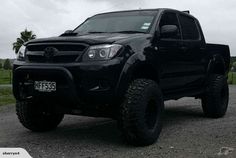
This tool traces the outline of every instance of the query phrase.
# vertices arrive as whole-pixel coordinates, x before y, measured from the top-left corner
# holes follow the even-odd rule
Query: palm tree
[[[21,37],[19,38],[17,38],[16,42],[13,43],[13,49],[15,52],[16,53],[17,53],[22,45],[26,42],[32,39],[35,39],[36,37],[35,33],[34,35],[32,31],[28,31],[26,28],[24,31],[20,33],[21,35]]]

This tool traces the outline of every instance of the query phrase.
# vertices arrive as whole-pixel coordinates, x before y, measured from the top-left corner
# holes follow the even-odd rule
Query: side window
[[[199,39],[199,33],[196,23],[194,19],[190,17],[182,15],[180,15],[179,18],[182,30],[183,38],[185,40],[195,40]]]
[[[165,25],[175,25],[179,28],[180,28],[177,17],[176,13],[171,13],[172,12],[168,13],[164,13],[164,15],[162,15],[161,20],[159,26],[160,28]],[[180,29],[178,29],[178,34],[174,37],[172,38],[175,39],[181,39]]]

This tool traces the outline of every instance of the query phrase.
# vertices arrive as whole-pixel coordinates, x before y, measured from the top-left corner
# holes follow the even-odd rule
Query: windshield
[[[147,33],[151,27],[154,18],[157,12],[158,11],[133,11],[131,12],[122,12],[103,14],[97,15],[85,21],[84,23],[74,30],[74,32],[79,34],[96,33]]]

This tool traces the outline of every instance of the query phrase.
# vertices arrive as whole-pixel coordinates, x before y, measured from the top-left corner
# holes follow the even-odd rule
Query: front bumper
[[[33,98],[37,98],[42,101],[52,101],[59,104],[66,104],[72,106],[79,106],[84,103],[93,105],[106,104],[111,104],[116,102],[116,88],[119,81],[119,77],[123,67],[122,60],[119,58],[108,61],[101,61],[81,63],[67,63],[63,64],[39,63],[30,63],[19,61],[15,61],[14,65],[13,74],[13,92],[16,99],[19,100]],[[57,92],[38,92],[34,90],[34,81],[42,81],[44,80],[49,81],[53,81],[57,82]]]

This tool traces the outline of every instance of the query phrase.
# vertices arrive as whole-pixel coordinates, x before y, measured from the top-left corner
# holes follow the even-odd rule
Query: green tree
[[[3,67],[1,61],[0,64],[0,69],[4,68]]]
[[[13,49],[15,52],[16,53],[17,53],[22,45],[26,42],[32,39],[35,39],[36,37],[36,35],[32,32],[34,31],[29,31],[26,29],[20,33],[20,37],[18,38],[17,38],[16,42],[13,43]]]
[[[6,59],[3,65],[3,68],[6,70],[10,70],[12,67],[9,59]]]

